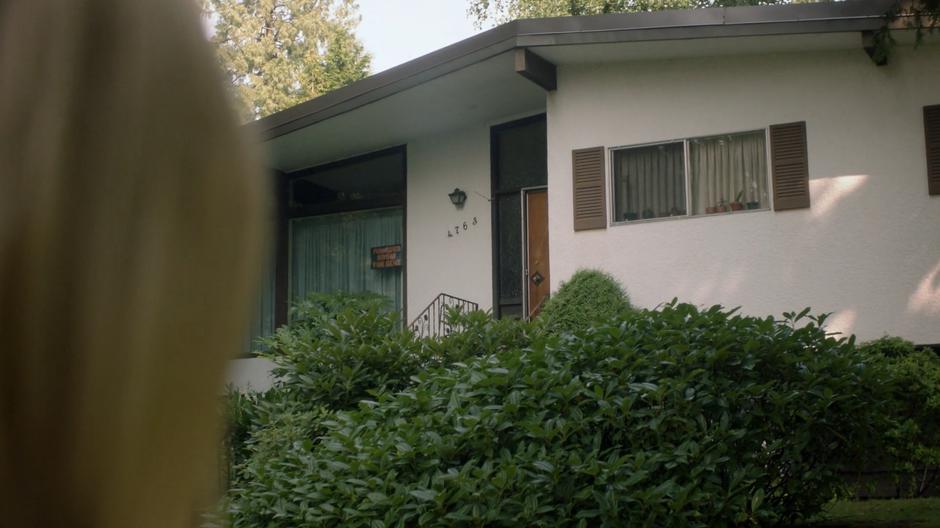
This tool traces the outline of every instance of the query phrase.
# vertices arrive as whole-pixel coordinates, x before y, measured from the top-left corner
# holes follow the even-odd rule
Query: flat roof
[[[898,0],[849,0],[847,1],[748,7],[713,8],[516,20],[499,26],[287,109],[275,113],[249,124],[266,140],[278,137],[355,109],[516,48],[535,48],[549,46],[772,35],[874,31],[885,25],[885,14]]]

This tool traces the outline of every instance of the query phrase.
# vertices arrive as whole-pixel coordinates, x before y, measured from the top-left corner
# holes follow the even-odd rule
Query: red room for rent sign
[[[401,244],[382,246],[371,248],[371,269],[380,269],[397,268],[401,267]]]

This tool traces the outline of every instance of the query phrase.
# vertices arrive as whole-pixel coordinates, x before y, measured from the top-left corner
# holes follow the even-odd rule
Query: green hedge
[[[575,272],[568,281],[563,282],[556,292],[546,302],[538,319],[541,327],[550,332],[559,333],[572,333],[586,330],[595,323],[606,321],[630,309],[629,299],[621,284],[610,275],[602,271],[590,269],[582,269]]]
[[[311,473],[311,456],[320,436],[326,432],[322,424],[340,411],[355,409],[359,401],[406,388],[417,373],[453,363],[459,360],[519,346],[527,342],[530,324],[512,321],[496,321],[483,312],[450,314],[462,332],[439,339],[421,339],[401,330],[400,314],[390,311],[387,298],[370,294],[313,294],[291,308],[291,324],[278,329],[273,336],[264,340],[258,355],[273,362],[276,381],[271,389],[261,393],[228,391],[225,406],[229,427],[224,443],[228,466],[223,477],[229,486],[223,504],[234,526],[294,526],[298,519],[288,513],[297,504],[304,504]],[[218,519],[207,524],[221,524]]]
[[[888,336],[860,345],[862,352],[871,355],[873,360],[882,362],[883,368],[888,370],[891,383],[882,387],[885,401],[891,406],[889,411],[894,419],[891,427],[884,431],[886,448],[881,457],[869,457],[868,464],[894,469],[896,475],[899,495],[911,497],[923,496],[931,486],[940,481],[940,357],[932,349],[916,347],[913,343],[897,337]],[[901,486],[902,475],[909,475],[907,486]]]
[[[716,306],[706,310],[673,302],[658,310],[628,311],[574,334],[537,332],[527,322],[493,321],[482,314],[463,315],[464,331],[441,341],[417,339],[375,319],[390,316],[378,310],[346,307],[318,320],[319,328],[277,337],[270,350],[285,378],[260,400],[269,408],[253,415],[226,501],[232,525],[242,527],[365,526],[653,526],[688,527],[784,524],[815,514],[825,502],[844,489],[838,471],[872,448],[892,423],[883,387],[891,385],[891,370],[847,340],[827,336],[821,325],[826,318],[790,313],[784,321],[741,316]]]

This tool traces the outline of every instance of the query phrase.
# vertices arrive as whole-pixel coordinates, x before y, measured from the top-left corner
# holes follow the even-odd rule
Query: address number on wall
[[[463,222],[447,229],[447,236],[450,238],[458,236],[463,232],[467,232],[468,231],[478,224],[477,217],[473,217],[472,220]]]

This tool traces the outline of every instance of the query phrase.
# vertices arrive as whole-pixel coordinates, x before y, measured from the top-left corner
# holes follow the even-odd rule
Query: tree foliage
[[[368,75],[371,59],[353,33],[359,21],[356,0],[203,0],[204,9],[215,30],[211,38],[217,49],[220,63],[234,87],[243,119],[249,120],[265,116],[343,86]]]
[[[489,24],[499,24],[517,19],[591,15],[630,12],[646,12],[673,9],[687,9],[717,7],[753,6],[764,5],[800,3],[813,3],[827,0],[469,0],[468,14],[479,27]],[[934,32],[940,25],[940,0],[898,0],[884,13],[885,25],[874,34],[874,53],[872,58],[875,63],[884,64],[895,45],[892,29],[916,29],[916,43],[920,44],[925,34]]]
[[[589,15],[624,12],[643,12],[673,9],[679,9],[765,5],[780,3],[798,3],[791,0],[469,0],[470,4],[468,14],[481,26],[489,22],[502,23],[513,19]]]
[[[922,496],[929,491],[934,483],[940,481],[940,356],[929,348],[916,347],[912,342],[898,337],[886,336],[859,346],[862,352],[881,362],[888,370],[891,383],[883,387],[887,392],[883,399],[890,402],[890,412],[895,422],[884,432],[887,440],[886,460],[875,460],[883,466],[894,469],[898,496]]]
[[[885,25],[873,34],[874,52],[871,59],[877,64],[884,64],[888,59],[896,43],[892,33],[892,29],[904,29],[915,30],[915,45],[921,45],[925,34],[934,32],[940,25],[940,0],[900,0],[892,5],[885,15]]]

